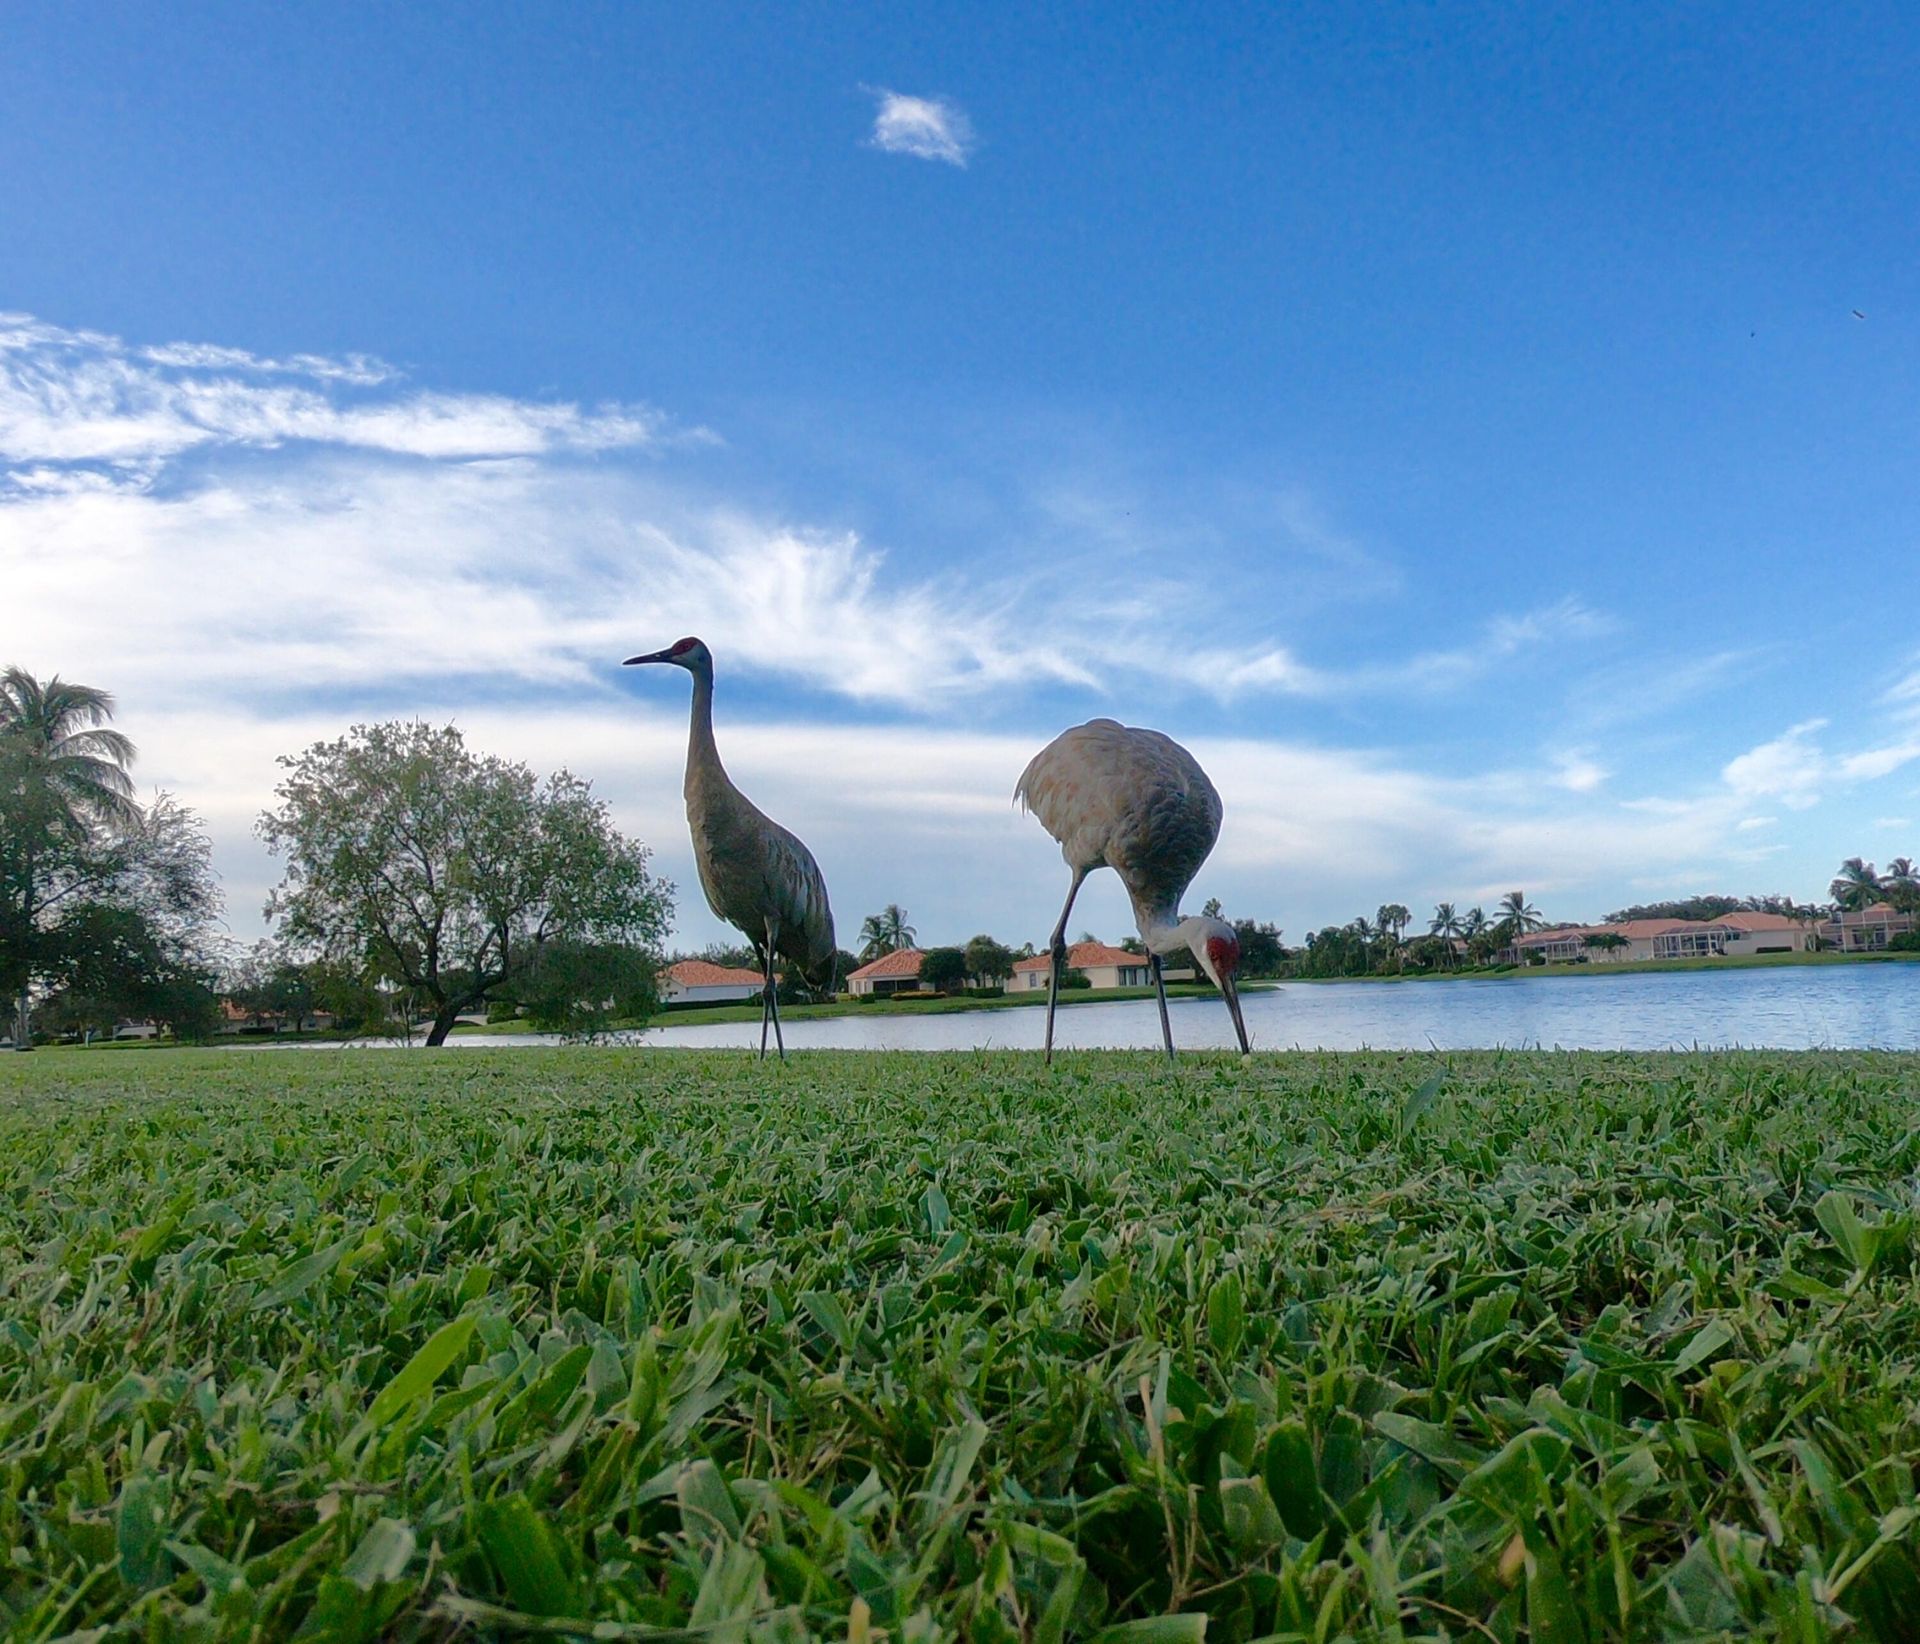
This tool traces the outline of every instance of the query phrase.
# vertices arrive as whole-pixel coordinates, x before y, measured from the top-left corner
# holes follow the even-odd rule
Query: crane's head
[[[1237,978],[1241,960],[1240,942],[1234,928],[1224,920],[1206,915],[1197,915],[1183,920],[1178,929],[1202,970],[1220,991],[1229,1009],[1243,1053],[1250,1049],[1237,991]]]
[[[710,679],[712,674],[712,657],[703,641],[693,636],[681,639],[665,650],[628,658],[623,665],[667,663],[679,666]]]

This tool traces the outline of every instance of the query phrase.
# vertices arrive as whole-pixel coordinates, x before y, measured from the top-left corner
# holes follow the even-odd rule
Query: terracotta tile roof
[[[921,949],[903,948],[887,954],[851,972],[846,980],[850,982],[856,979],[915,978],[919,976],[924,955]]]
[[[1543,945],[1566,940],[1579,940],[1589,933],[1596,934],[1611,927],[1589,926],[1568,926],[1547,930],[1532,932],[1515,939],[1514,946],[1521,947]]]
[[[1711,923],[1737,930],[1754,933],[1763,932],[1789,931],[1804,928],[1801,922],[1780,914],[1761,912],[1737,911],[1722,916]]]
[[[1149,962],[1146,954],[1137,954],[1096,941],[1089,941],[1069,945],[1067,961],[1069,969],[1146,966]],[[1041,954],[1031,958],[1017,961],[1014,968],[1016,972],[1046,971],[1050,962],[1048,954]]]
[[[1521,948],[1548,944],[1559,940],[1611,933],[1630,940],[1648,940],[1658,936],[1719,928],[1735,932],[1753,933],[1787,931],[1801,928],[1799,922],[1779,914],[1740,911],[1728,914],[1712,921],[1655,918],[1586,926],[1576,926],[1532,933],[1517,939],[1514,945]]]
[[[721,966],[704,960],[690,959],[680,961],[668,967],[665,975],[685,987],[705,987],[729,985],[763,985],[764,979],[760,972],[750,969]]]

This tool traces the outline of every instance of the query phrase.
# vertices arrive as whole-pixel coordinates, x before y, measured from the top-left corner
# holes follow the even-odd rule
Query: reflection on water
[[[1920,1049],[1920,964],[1881,963],[1693,972],[1368,983],[1289,984],[1243,995],[1247,1025],[1256,1049],[1450,1049],[1520,1047],[1651,1050],[1700,1047]],[[1044,1010],[1022,1007],[920,1016],[859,1014],[785,1024],[788,1049],[943,1050],[985,1048],[1041,1048]],[[1073,1005],[1060,1010],[1055,1042],[1067,1048],[1152,1048],[1160,1043],[1155,1003],[1149,999]],[[1225,1049],[1233,1044],[1230,1020],[1217,999],[1182,999],[1170,1004],[1177,1046]],[[758,1023],[678,1024],[646,1031],[645,1044],[688,1047],[758,1047]],[[480,1047],[553,1042],[534,1035],[454,1037],[449,1044]]]

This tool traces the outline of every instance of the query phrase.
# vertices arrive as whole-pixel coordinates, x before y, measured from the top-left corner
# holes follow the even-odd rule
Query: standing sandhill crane
[[[780,1058],[784,1060],[774,973],[775,953],[787,957],[817,992],[833,985],[836,954],[835,932],[824,879],[812,854],[799,839],[764,815],[730,780],[720,760],[712,728],[713,662],[704,642],[689,636],[664,651],[628,658],[625,665],[668,663],[687,669],[694,681],[684,793],[699,879],[713,913],[741,931],[762,956],[765,976],[760,1055],[765,1058],[769,1019]]]
[[[1014,794],[1060,844],[1073,879],[1050,945],[1053,960],[1046,1031],[1046,1053],[1050,1062],[1059,979],[1065,960],[1065,930],[1077,892],[1091,870],[1112,866],[1127,890],[1154,976],[1166,1054],[1174,1057],[1161,957],[1188,948],[1226,1000],[1243,1053],[1251,1050],[1236,989],[1241,948],[1231,925],[1206,915],[1181,918],[1179,901],[1218,837],[1223,808],[1217,791],[1191,754],[1164,734],[1099,718],[1061,733],[1032,759],[1020,779]]]

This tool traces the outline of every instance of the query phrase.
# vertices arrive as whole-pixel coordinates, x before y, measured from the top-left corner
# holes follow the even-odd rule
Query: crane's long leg
[[[780,1021],[777,991],[777,985],[770,985],[769,989],[774,1037],[779,1058],[783,1063],[785,1059],[784,1045]]]
[[[763,950],[764,970],[761,1031],[759,1059],[764,1059],[767,1052],[768,1024],[774,998],[773,965],[773,951],[770,944]]]
[[[1053,1047],[1053,1032],[1060,980],[1066,958],[1065,931],[1074,901],[1087,873],[1087,869],[1075,868],[1067,897],[1049,945],[1051,961],[1045,1039],[1045,1061],[1050,1066]]]
[[[777,986],[774,973],[775,932],[771,926],[768,930],[766,950],[767,958],[767,974],[766,991],[767,1007],[771,1014],[774,1037],[780,1060],[785,1061],[784,1045],[778,1010]],[[763,1025],[762,1058],[765,1053],[765,1033]]]
[[[1157,993],[1159,1014],[1165,1048],[1170,1064],[1176,1060],[1170,1025],[1167,998],[1164,982],[1162,960],[1157,953],[1149,956]]]

